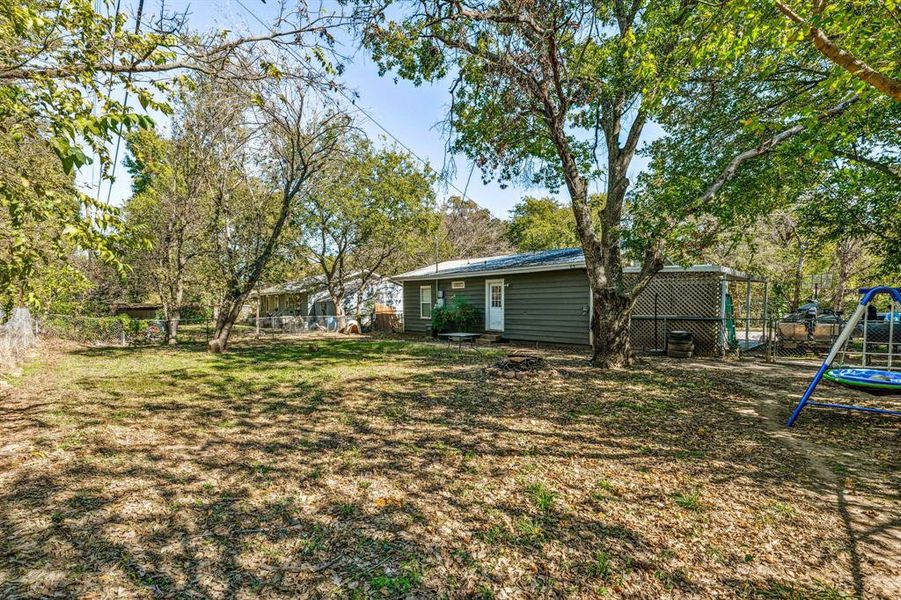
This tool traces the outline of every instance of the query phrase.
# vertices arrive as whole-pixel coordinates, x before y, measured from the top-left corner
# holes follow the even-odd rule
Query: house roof
[[[509,255],[444,261],[401,274],[393,278],[398,281],[409,281],[443,279],[476,276],[497,275],[585,268],[585,263],[582,248],[565,248],[560,249]],[[667,273],[680,272],[697,272],[718,273],[735,280],[747,280],[749,276],[738,271],[717,265],[705,264],[686,267],[675,265],[664,266],[661,272]],[[623,270],[627,273],[639,273],[640,267],[627,267]]]
[[[264,295],[296,294],[318,289],[324,286],[324,279],[321,275],[317,275],[270,286],[262,289],[259,294]]]
[[[267,296],[272,295],[308,293],[309,294],[321,294],[325,293],[325,278],[321,275],[317,275],[270,286],[265,288],[260,291],[260,295]],[[355,272],[347,276],[344,281],[347,294],[355,293],[360,283],[359,273]],[[369,284],[377,284],[383,281],[387,281],[380,275],[374,274]],[[253,291],[250,296],[255,296],[257,292]]]

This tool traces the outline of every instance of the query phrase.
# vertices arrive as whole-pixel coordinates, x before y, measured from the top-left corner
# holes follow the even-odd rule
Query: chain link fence
[[[0,351],[0,368],[7,369],[12,368],[21,361],[27,352],[34,347],[36,341],[35,330],[35,322],[28,308],[14,308],[8,319],[4,313],[0,310]]]
[[[95,346],[134,346],[163,344],[168,338],[169,323],[163,319],[134,319],[122,316],[108,317],[43,314],[37,321],[35,329],[41,336],[74,341]],[[230,341],[316,334],[337,334],[341,332],[341,319],[335,316],[311,315],[276,315],[257,318],[253,317],[240,320],[234,324],[230,336]],[[366,333],[372,331],[396,332],[402,330],[402,315],[396,314],[380,313],[363,320],[363,325],[351,317],[344,318],[345,333]],[[213,337],[216,323],[212,318],[180,319],[177,324],[176,336],[178,343],[206,343]]]
[[[744,358],[763,358],[771,360],[781,357],[790,358],[823,358],[829,351],[845,324],[842,319],[831,316],[808,322],[793,322],[775,318],[771,319],[755,318],[730,319],[684,316],[665,316],[655,317],[642,315],[632,317],[632,345],[637,351],[649,353],[665,353],[670,334],[675,331],[687,331],[692,334],[695,356]],[[874,342],[881,337],[872,323],[870,329],[870,341]]]

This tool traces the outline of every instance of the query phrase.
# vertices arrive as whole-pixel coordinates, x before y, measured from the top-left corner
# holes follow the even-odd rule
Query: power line
[[[406,151],[423,165],[430,168],[429,162],[420,156],[364,109],[356,104],[341,87],[337,87],[338,93],[355,108]],[[466,190],[461,190],[451,181],[446,173],[439,173],[439,179],[445,182],[449,188],[459,193],[464,200],[468,199],[475,203],[472,199],[467,197]],[[312,65],[289,45],[284,48],[297,60],[311,70],[315,70]],[[264,27],[270,27],[254,13],[240,0],[234,1],[250,16]],[[342,108],[339,104],[331,95],[325,94],[326,98],[334,103],[338,108]],[[466,186],[467,190],[473,170],[471,169]]]
[[[113,160],[111,167],[110,182],[107,195],[106,204],[109,205],[111,198],[112,189],[114,184],[119,152],[122,136],[123,123],[120,122],[116,142]],[[139,34],[143,14],[144,0],[139,0],[134,34]],[[131,82],[133,73],[130,71],[128,75],[123,102],[123,109],[127,110],[129,95],[129,91],[128,86]],[[116,18],[118,19],[119,4],[117,1],[116,10]],[[98,197],[99,195],[99,185],[98,187]]]

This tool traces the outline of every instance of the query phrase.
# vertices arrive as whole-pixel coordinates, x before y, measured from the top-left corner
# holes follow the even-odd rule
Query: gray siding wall
[[[505,323],[504,338],[516,341],[536,341],[553,343],[589,345],[589,286],[584,269],[565,270],[505,276]]]
[[[505,319],[503,336],[510,340],[528,342],[532,341],[578,345],[589,345],[590,306],[588,281],[584,269],[563,270],[490,277],[490,279],[505,279]],[[669,315],[717,317],[719,309],[719,275],[706,273],[658,274],[638,299],[634,316],[653,314],[653,297],[658,294],[658,315]],[[695,332],[695,342],[697,354],[710,354],[715,351],[719,328],[719,323],[680,320],[658,321],[656,330],[652,319],[632,319],[632,342],[638,350],[662,345],[667,330],[686,329]],[[430,285],[434,302],[437,298],[434,281],[426,282],[417,281],[404,283],[404,325],[407,332],[425,333],[431,320],[419,318],[419,285]],[[455,296],[462,296],[479,311],[484,328],[485,277],[464,278],[466,286],[463,290],[451,290],[451,280],[440,280],[439,284],[447,303]]]
[[[432,290],[432,298],[433,304],[436,298],[435,282],[406,281],[403,286],[403,300],[404,332],[425,333],[431,322],[430,319],[421,319],[419,302],[420,296],[420,286],[429,285]]]
[[[538,341],[567,344],[588,344],[589,305],[588,284],[584,270],[574,269],[564,271],[511,275],[489,279],[505,279],[505,292],[504,337],[515,341]],[[444,292],[445,302],[449,302],[456,296],[462,297],[476,308],[482,319],[481,325],[484,329],[485,291],[485,277],[470,277],[459,279],[443,279],[438,282],[440,290]],[[425,333],[430,323],[429,319],[420,319],[419,298],[419,289],[422,284],[432,287],[433,301],[437,299],[435,282],[404,282],[404,326],[406,332]],[[465,281],[465,289],[452,290],[452,281]]]
[[[480,319],[479,330],[484,330],[485,320],[484,308],[485,308],[485,277],[472,277],[465,278],[442,280],[439,281],[440,290],[444,292],[445,303],[450,304],[455,297],[460,297],[474,307],[478,313]],[[452,281],[463,281],[466,286],[462,289],[452,289]]]
[[[439,289],[444,293],[444,298],[446,305],[456,296],[461,297],[476,308],[481,318],[480,328],[484,328],[485,278],[461,278],[450,280],[438,280]],[[433,307],[438,298],[436,291],[436,281],[409,281],[404,283],[403,296],[404,328],[406,332],[425,333],[430,325],[430,319],[421,319],[419,301],[420,287],[428,285],[432,291],[432,299]],[[452,281],[465,281],[465,289],[452,289]]]

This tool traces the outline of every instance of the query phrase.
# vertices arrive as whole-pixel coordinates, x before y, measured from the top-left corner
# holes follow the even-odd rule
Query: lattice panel
[[[654,312],[654,300],[657,295],[657,315],[719,318],[721,305],[720,275],[715,273],[659,273],[651,282],[638,299],[634,314],[652,316]]]
[[[721,323],[717,320],[710,320],[704,321],[681,319],[657,319],[655,337],[655,319],[649,318],[633,317],[631,328],[631,342],[634,349],[640,351],[644,350],[663,349],[668,331],[691,331],[694,338],[694,354],[701,356],[711,356],[719,353],[721,342]]]

